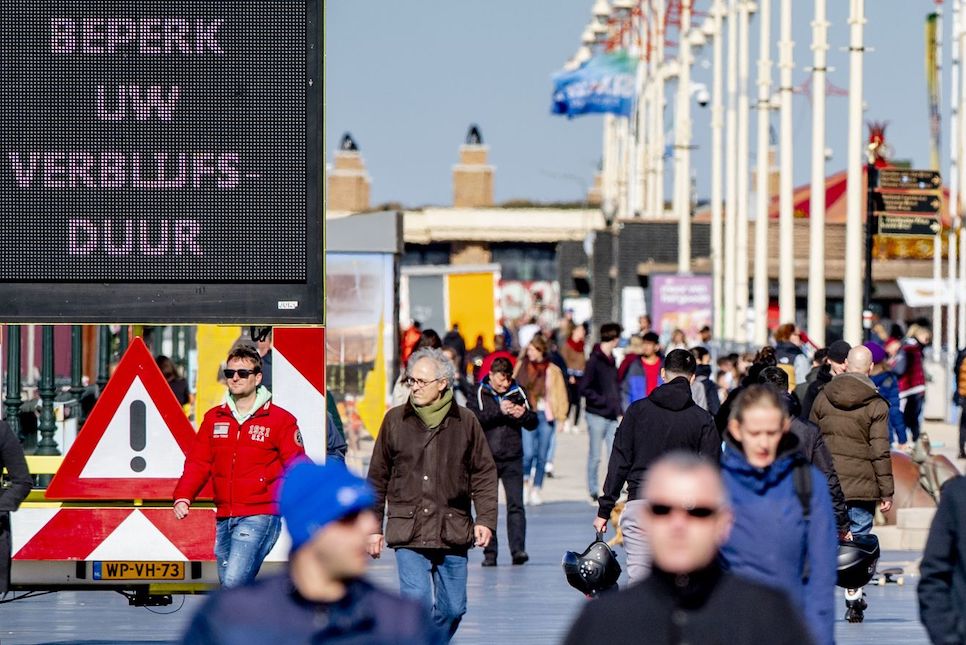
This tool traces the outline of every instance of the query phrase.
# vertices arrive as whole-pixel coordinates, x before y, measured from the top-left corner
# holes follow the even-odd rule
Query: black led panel
[[[321,0],[58,0],[3,0],[0,9],[0,322],[323,322],[321,204]]]

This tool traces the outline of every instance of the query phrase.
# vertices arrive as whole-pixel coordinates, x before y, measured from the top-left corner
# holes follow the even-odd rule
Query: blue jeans
[[[418,600],[431,611],[435,624],[448,633],[449,639],[453,637],[466,610],[467,596],[467,550],[426,549],[422,550],[400,548],[396,550],[397,569],[400,582],[400,592],[403,596]]]
[[[600,491],[598,475],[598,467],[600,459],[602,442],[606,445],[605,460],[609,458],[618,424],[616,420],[609,419],[587,412],[585,416],[587,424],[589,437],[589,450],[587,466],[587,482],[590,495],[598,495]]]
[[[281,527],[280,517],[273,515],[254,515],[218,519],[216,525],[215,557],[217,562],[219,579],[223,587],[235,587],[254,580],[265,558],[275,544],[279,536]]]
[[[524,455],[523,469],[524,479],[532,481],[534,486],[541,487],[545,474],[545,470],[551,439],[555,430],[555,423],[547,420],[544,412],[537,412],[538,426],[534,431],[523,431],[523,447]],[[535,468],[535,471],[531,480],[531,473]]]
[[[875,513],[876,502],[862,501],[847,502],[847,510],[850,521],[850,529],[853,535],[865,535],[870,533],[873,525]]]

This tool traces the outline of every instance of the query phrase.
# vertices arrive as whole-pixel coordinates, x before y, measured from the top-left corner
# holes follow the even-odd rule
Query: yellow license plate
[[[116,561],[93,561],[93,580],[183,580],[185,576],[185,562]]]

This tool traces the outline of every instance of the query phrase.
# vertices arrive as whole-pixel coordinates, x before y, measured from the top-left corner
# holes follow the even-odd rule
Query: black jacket
[[[846,503],[837,474],[834,467],[832,456],[825,443],[820,428],[815,424],[802,418],[792,417],[791,432],[796,435],[799,440],[800,449],[807,461],[819,469],[827,478],[830,495],[838,529],[841,533],[848,532],[850,525]]]
[[[645,399],[638,400],[630,406],[616,432],[610,457],[602,495],[599,499],[599,517],[608,519],[626,481],[628,488],[628,499],[637,499],[648,466],[667,452],[682,450],[698,453],[715,463],[719,462],[721,441],[711,415],[693,402],[689,380],[679,376],[670,382],[658,387]]]
[[[564,641],[564,645],[585,645],[595,643],[646,643],[650,645],[694,644],[713,645],[803,645],[813,642],[798,613],[783,593],[722,571],[716,564],[687,576],[677,576],[666,573],[655,567],[649,577],[637,584],[587,603]]]
[[[498,394],[490,385],[488,374],[468,401],[467,406],[477,417],[482,427],[494,459],[499,462],[521,460],[523,455],[521,430],[535,431],[539,421],[536,413],[530,409],[525,392],[514,380],[505,394]],[[510,396],[515,392],[519,393],[515,397],[521,398],[526,411],[519,419],[503,414],[500,408],[500,401]]]
[[[945,484],[941,490],[940,503],[932,523],[920,567],[921,577],[918,588],[920,618],[934,644],[966,644],[966,478],[956,477]]]
[[[20,442],[5,421],[0,421],[0,472],[6,467],[11,485],[6,488],[0,487],[0,594],[8,591],[9,586],[11,546],[10,512],[16,511],[32,489],[32,482]]]
[[[585,400],[585,412],[615,421],[621,414],[621,397],[617,365],[614,356],[607,356],[598,346],[594,347],[587,361],[584,373],[579,385],[579,391]]]
[[[713,416],[717,415],[721,407],[721,403],[717,386],[712,378],[712,370],[711,365],[696,365],[696,380],[704,387],[708,406],[706,410]]]
[[[810,417],[811,409],[817,396],[832,379],[831,367],[827,364],[820,367],[815,378],[809,386],[802,402],[802,407],[801,416],[806,419]]]
[[[446,643],[448,639],[433,624],[428,612],[413,600],[404,599],[383,591],[361,580],[349,583],[345,598],[333,603],[320,603],[307,600],[296,591],[288,575],[275,575],[241,587],[221,590],[212,595],[195,615],[182,641],[185,645],[246,645],[253,643],[328,643],[336,645],[425,645]]]

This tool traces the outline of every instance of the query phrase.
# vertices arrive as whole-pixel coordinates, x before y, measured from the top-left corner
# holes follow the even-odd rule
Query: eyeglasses
[[[649,511],[653,516],[665,517],[670,515],[674,510],[685,512],[689,517],[699,519],[706,519],[718,514],[719,508],[700,506],[687,507],[667,505],[667,504],[652,503],[647,506]]]
[[[248,369],[241,368],[243,369],[224,369],[223,374],[225,378],[230,380],[237,374],[240,379],[246,379],[261,372],[260,368]]]
[[[426,381],[418,378],[408,377],[405,382],[411,388],[420,389],[432,383],[442,380],[441,378],[437,378],[432,380]]]

